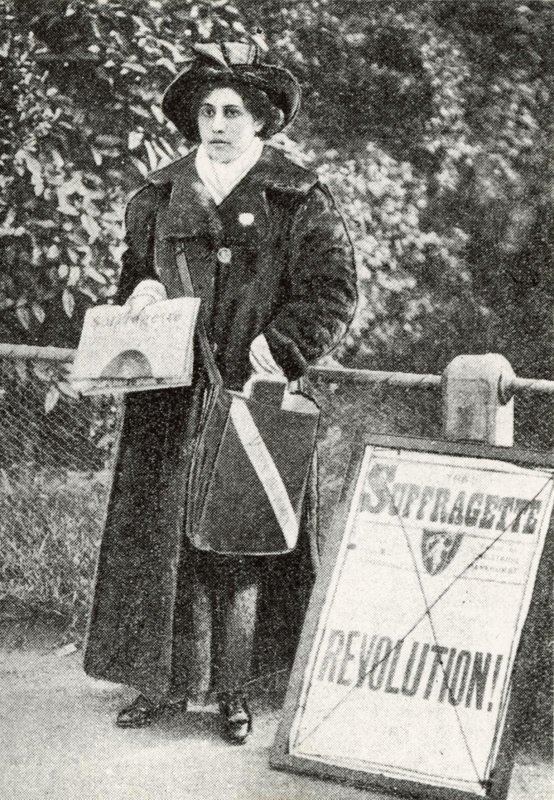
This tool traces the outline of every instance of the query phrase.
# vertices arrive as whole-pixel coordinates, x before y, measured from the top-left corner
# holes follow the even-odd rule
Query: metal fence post
[[[514,399],[509,388],[515,376],[510,364],[504,356],[497,354],[461,355],[453,359],[443,373],[443,426],[445,438],[451,440],[479,441],[493,445],[508,447],[513,446],[514,414]]]

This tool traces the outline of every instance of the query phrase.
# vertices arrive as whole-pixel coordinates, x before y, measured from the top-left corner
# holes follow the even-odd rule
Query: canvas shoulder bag
[[[296,546],[305,494],[314,453],[320,411],[316,403],[301,392],[288,393],[285,379],[276,381],[271,377],[254,379],[251,396],[225,389],[202,319],[197,324],[196,334],[202,358],[209,380],[192,455],[187,487],[185,531],[192,544],[198,549],[225,554],[269,555],[289,552]],[[156,245],[158,267],[161,273],[167,272],[172,259],[186,296],[194,293],[185,253],[175,251],[173,243],[166,240]]]

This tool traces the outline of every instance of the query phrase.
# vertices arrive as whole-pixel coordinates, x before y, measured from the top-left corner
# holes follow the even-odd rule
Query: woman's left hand
[[[284,375],[283,371],[274,359],[264,334],[259,334],[252,342],[250,348],[249,357],[250,363],[255,373],[259,374]]]

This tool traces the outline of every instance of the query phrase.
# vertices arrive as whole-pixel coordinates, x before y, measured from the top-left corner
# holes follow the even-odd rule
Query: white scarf
[[[212,160],[201,143],[196,154],[195,164],[198,175],[217,206],[227,197],[234,188],[246,175],[258,161],[263,151],[263,143],[256,135],[249,147],[236,159],[228,163],[221,163]]]

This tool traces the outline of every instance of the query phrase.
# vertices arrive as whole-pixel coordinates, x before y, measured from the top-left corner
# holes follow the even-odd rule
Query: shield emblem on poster
[[[449,531],[440,531],[424,529],[421,542],[421,548],[423,564],[427,572],[431,575],[436,575],[443,571],[451,563],[459,548],[463,537],[463,533],[453,533]]]

